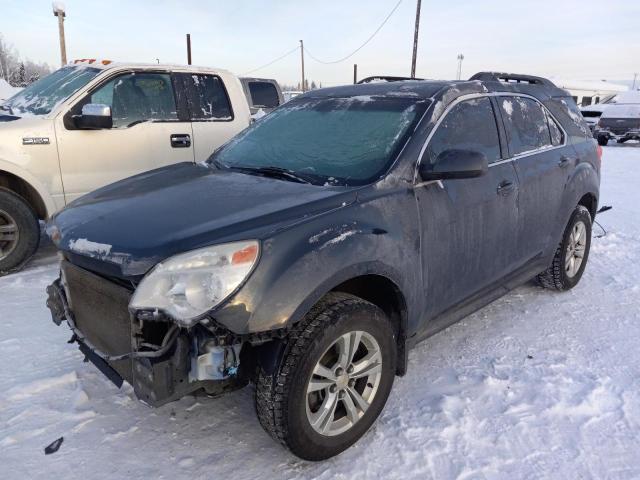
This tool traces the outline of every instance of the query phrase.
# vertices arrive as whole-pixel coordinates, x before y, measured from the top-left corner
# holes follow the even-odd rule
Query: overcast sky
[[[370,36],[399,0],[284,0],[280,1],[236,0],[217,1],[123,0],[66,0],[66,31],[68,58],[106,58],[120,61],[186,63],[185,33],[192,33],[194,64],[225,68],[241,75],[295,48],[301,38],[312,55],[322,60],[331,61],[348,55]],[[611,80],[632,79],[634,72],[640,72],[640,0],[515,0],[447,1],[423,0],[416,76],[432,78],[456,78],[456,54],[464,53],[463,78],[481,70],[497,70],[583,80],[607,79]],[[373,40],[351,58],[335,65],[323,65],[306,56],[307,77],[328,85],[352,81],[352,63],[358,63],[360,77],[376,74],[409,75],[416,0],[403,0],[393,15]],[[59,66],[59,55],[56,20],[52,15],[51,0],[0,0],[0,33],[23,57]],[[277,78],[281,83],[296,83],[300,77],[300,54],[296,52],[251,75]]]

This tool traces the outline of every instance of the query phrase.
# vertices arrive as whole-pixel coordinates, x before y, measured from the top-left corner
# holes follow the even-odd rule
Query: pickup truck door
[[[489,161],[488,173],[476,178],[447,180],[415,186],[422,234],[421,244],[426,303],[425,318],[431,319],[471,298],[483,289],[493,285],[517,267],[521,259],[516,242],[518,215],[518,180],[512,161],[503,158],[494,108],[488,96],[463,101],[450,108],[430,139],[421,162],[434,162],[440,153],[449,149],[468,149],[483,152]],[[428,323],[425,328],[433,327]]]
[[[233,90],[231,85],[227,86],[221,76],[210,73],[190,73],[183,72],[174,74],[184,90],[194,138],[194,154],[196,162],[205,161],[220,146],[225,143],[248,125],[246,99],[238,94],[239,86]],[[232,104],[240,111],[234,112]],[[239,107],[245,106],[244,111]]]
[[[168,71],[130,71],[118,73],[107,79],[91,91],[65,114],[58,117],[56,124],[61,173],[67,204],[82,195],[100,187],[139,173],[179,162],[194,161],[193,134],[190,122],[186,114],[186,107],[176,100],[181,98],[179,86]],[[113,129],[83,130],[75,128],[72,116],[80,114],[83,105],[89,103],[106,104],[112,108]]]

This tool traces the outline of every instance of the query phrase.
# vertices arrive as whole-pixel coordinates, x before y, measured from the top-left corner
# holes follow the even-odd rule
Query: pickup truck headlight
[[[204,314],[225,300],[239,287],[252,271],[259,257],[259,243],[255,240],[216,245],[196,250],[174,256],[160,263],[145,276],[135,292],[129,306],[131,310],[158,310],[170,315],[179,325],[187,327],[192,326]]]

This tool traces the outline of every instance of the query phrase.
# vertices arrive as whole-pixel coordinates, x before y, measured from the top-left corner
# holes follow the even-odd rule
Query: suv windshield
[[[5,102],[3,106],[8,107],[13,115],[22,115],[26,114],[37,115],[47,115],[59,104],[79,89],[83,87],[99,73],[101,69],[82,66],[70,66],[64,67],[33,83]]]
[[[315,184],[361,185],[372,182],[384,174],[405,142],[415,123],[427,106],[427,101],[414,99],[361,96],[340,98],[304,98],[287,103],[253,125],[215,152],[209,160],[219,167],[248,171],[268,168],[287,171],[309,180]]]

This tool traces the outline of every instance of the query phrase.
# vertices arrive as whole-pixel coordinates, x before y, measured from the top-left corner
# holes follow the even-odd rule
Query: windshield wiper
[[[252,173],[274,178],[285,179],[291,180],[300,183],[308,184],[312,183],[309,178],[291,170],[275,166],[251,167],[227,165],[227,168],[243,172]]]
[[[14,115],[12,108],[10,106],[2,104],[0,104],[0,109],[7,111],[10,115]]]

